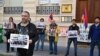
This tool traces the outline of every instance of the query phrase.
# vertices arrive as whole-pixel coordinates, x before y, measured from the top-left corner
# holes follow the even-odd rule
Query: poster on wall
[[[72,11],[72,4],[62,4],[61,11],[63,13],[71,13]]]
[[[10,37],[10,47],[17,48],[21,48],[28,49],[29,47],[29,36],[28,35],[16,34],[11,34]]]
[[[66,37],[67,35],[67,33],[66,33],[68,30],[68,26],[60,26],[60,31],[61,31],[59,36]]]

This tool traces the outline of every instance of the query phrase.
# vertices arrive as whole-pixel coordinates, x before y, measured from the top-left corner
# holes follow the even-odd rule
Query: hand
[[[29,44],[33,43],[32,42],[32,40],[29,40]]]
[[[10,43],[10,39],[8,39],[7,42]]]

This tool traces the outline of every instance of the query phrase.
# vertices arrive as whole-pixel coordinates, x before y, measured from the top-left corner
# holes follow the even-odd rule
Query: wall
[[[38,6],[38,0],[23,0],[23,4],[24,10],[29,11],[31,15],[32,21],[33,22],[39,21],[40,18],[44,18],[46,22],[47,22],[49,15],[36,15],[36,6]],[[59,22],[59,25],[62,25],[67,23],[67,22],[65,23],[61,23],[61,17],[64,16],[72,16],[72,20],[73,19],[77,18],[75,17],[76,13],[76,0],[61,0],[60,2],[62,3],[58,4],[61,6],[63,4],[72,4],[72,13],[61,13],[60,11],[60,15],[54,15],[54,19],[55,19],[58,24]],[[44,6],[48,6],[50,5],[46,5]],[[60,10],[61,10],[61,9],[60,8]]]
[[[45,20],[48,24],[48,21],[49,15],[36,15],[36,6],[38,6],[38,0],[5,0],[5,5],[4,6],[6,7],[11,6],[9,7],[14,6],[23,6],[24,10],[25,11],[29,11],[31,15],[31,18],[32,22],[40,21],[38,20],[41,18],[45,18]],[[61,0],[59,5],[61,6],[63,4],[72,4],[72,13],[61,13],[60,11],[60,15],[54,15],[54,18],[59,25],[66,25],[67,23],[68,22],[64,23],[61,23],[61,17],[64,16],[72,16],[72,18],[77,18],[75,17],[76,13],[76,0]],[[4,17],[3,21],[7,21],[7,19],[11,16],[13,16],[15,21],[18,23],[20,20],[20,15],[12,15],[14,14],[8,15],[4,14],[3,17]],[[49,6],[48,4],[47,6]],[[15,2],[16,2],[16,3],[15,4]]]

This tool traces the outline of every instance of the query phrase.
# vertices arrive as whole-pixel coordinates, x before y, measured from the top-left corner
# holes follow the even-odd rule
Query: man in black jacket
[[[75,56],[77,56],[77,38],[68,38],[68,42],[67,51],[65,56],[68,56],[69,54],[70,44],[71,46],[71,44],[73,40],[74,46]],[[76,30],[78,33],[79,35],[79,28],[76,23],[75,20],[75,19],[72,20],[72,24],[69,28],[69,32],[71,30]]]
[[[36,26],[29,21],[30,17],[30,15],[28,11],[26,11],[22,12],[22,16],[21,14],[22,19],[21,23],[18,24],[17,29],[17,33],[22,34],[26,34],[27,35],[28,33],[29,37],[29,49],[18,48],[17,51],[17,55],[20,56],[32,56],[33,54],[33,52],[36,40],[37,40],[37,36],[36,38],[37,34],[36,36],[37,31],[36,30]]]

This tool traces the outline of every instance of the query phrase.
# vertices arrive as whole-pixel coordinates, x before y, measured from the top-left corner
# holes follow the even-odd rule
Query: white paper
[[[11,34],[10,37],[10,47],[18,48],[22,48],[27,49],[29,48],[29,36],[28,35],[16,34]]]
[[[92,24],[88,24],[88,26],[86,30],[84,24],[79,24],[80,34],[78,39],[76,40],[79,42],[88,42],[88,43],[92,41],[88,39],[89,29],[91,25]]]
[[[44,22],[37,22],[36,26],[38,27],[36,28],[44,29],[46,25],[45,24]]]
[[[78,33],[77,30],[70,30],[69,32],[68,30],[67,36],[68,34],[68,38],[77,38],[78,37]]]

